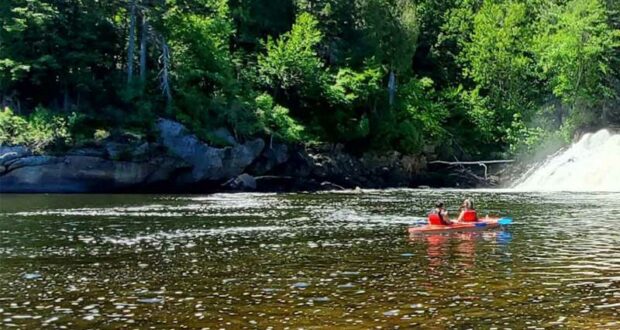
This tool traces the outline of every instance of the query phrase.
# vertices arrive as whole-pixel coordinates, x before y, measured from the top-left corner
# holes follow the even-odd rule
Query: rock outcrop
[[[235,143],[231,146],[220,148],[213,147],[201,141],[181,124],[170,120],[160,119],[157,124],[159,132],[159,142],[154,144],[143,141],[125,142],[106,141],[97,146],[93,146],[71,150],[61,155],[36,155],[30,150],[23,146],[0,147],[0,192],[57,192],[68,193],[161,190],[182,190],[188,187],[198,191],[203,184],[207,187],[240,175],[261,153],[264,147],[264,140],[258,139],[241,144],[230,140],[231,136],[224,130],[215,131],[221,138]]]
[[[225,129],[219,129],[211,133],[225,147],[216,147],[201,140],[180,123],[162,118],[156,124],[158,134],[157,141],[147,141],[137,138],[103,141],[97,144],[70,150],[62,154],[39,155],[23,146],[0,146],[0,192],[47,192],[72,193],[134,191],[203,192],[218,190],[249,191],[274,191],[340,189],[360,187],[376,188],[428,184],[421,175],[426,167],[426,158],[402,155],[396,152],[355,156],[345,152],[341,145],[328,145],[311,149],[274,142],[267,145],[261,138],[240,143]]]
[[[295,178],[299,180],[307,180],[309,185],[317,184],[321,187],[342,187],[346,188],[365,187],[373,188],[409,186],[418,179],[426,166],[426,159],[422,156],[416,157],[403,155],[395,152],[381,154],[369,153],[357,157],[345,152],[342,147],[337,145],[307,150],[303,149],[294,150],[287,161],[275,167],[279,175]],[[332,183],[330,185],[324,184],[326,182]]]
[[[223,184],[222,186],[232,190],[239,191],[252,191],[257,189],[257,182],[255,178],[247,173],[243,173],[235,178],[231,179]]]
[[[2,168],[0,175],[0,192],[48,192],[69,193],[118,191],[140,186],[147,186],[166,181],[174,171],[183,166],[181,162],[170,158],[160,157],[144,162],[122,161],[116,161],[95,156],[84,155],[52,156],[40,156],[26,153],[21,157],[15,158],[9,157],[0,160]],[[6,148],[0,148],[0,155],[6,155]]]
[[[218,181],[230,178],[240,174],[259,156],[264,147],[264,142],[261,138],[242,144],[236,144],[230,147],[218,148],[212,147],[198,139],[195,135],[191,134],[182,124],[170,120],[160,119],[157,124],[160,135],[160,143],[167,149],[169,153],[181,159],[192,166],[191,172],[179,178],[180,182],[186,184],[204,181]]]

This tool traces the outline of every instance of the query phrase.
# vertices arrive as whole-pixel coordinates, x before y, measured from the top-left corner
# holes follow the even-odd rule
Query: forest
[[[407,154],[422,154],[430,146],[446,158],[473,159],[510,156],[531,152],[548,141],[569,141],[576,132],[620,124],[620,0],[179,0],[12,0],[0,2],[0,144],[24,144],[38,150],[64,148],[125,134],[152,138],[154,121],[160,117],[174,119],[186,125],[202,139],[219,146],[226,143],[210,132],[223,126],[241,141],[256,136],[293,144],[339,143],[352,153],[395,150]]]

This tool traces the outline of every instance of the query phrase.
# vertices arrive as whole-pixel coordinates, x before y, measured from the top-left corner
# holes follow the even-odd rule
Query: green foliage
[[[307,13],[301,13],[297,18],[290,32],[284,34],[276,40],[270,38],[263,44],[267,54],[258,56],[259,81],[265,86],[273,88],[275,92],[293,93],[298,90],[301,94],[315,91],[320,86],[323,75],[323,65],[317,55],[316,47],[322,38],[321,32],[317,29],[318,21],[311,15]]]
[[[534,61],[529,53],[532,32],[530,14],[525,3],[503,2],[498,3],[486,1],[474,17],[473,28],[470,42],[465,43],[462,58],[467,65],[464,72],[465,76],[473,80],[476,86],[472,94],[472,118],[479,123],[481,129],[486,135],[503,136],[505,127],[509,127],[514,113],[521,113],[527,118],[534,110],[534,104],[537,100],[538,94],[535,65]],[[482,100],[476,100],[482,96]]]
[[[402,86],[399,92],[399,101],[395,107],[391,108],[381,115],[376,145],[380,148],[386,148],[386,146],[396,146],[398,150],[408,153],[415,154],[422,152],[425,145],[435,145],[446,137],[447,131],[444,125],[449,113],[447,108],[440,102],[433,88],[433,81],[428,78],[415,79],[414,78]]]
[[[381,70],[375,67],[371,68],[367,68],[361,72],[357,72],[350,69],[340,69],[336,75],[331,77],[334,81],[325,87],[324,95],[330,107],[334,109],[330,114],[324,114],[329,125],[333,130],[334,138],[339,141],[351,141],[367,137],[370,132],[369,114],[368,107],[369,101],[375,98],[380,91],[381,75]]]
[[[181,1],[172,3],[167,10],[164,20],[165,26],[169,34],[169,44],[174,57],[174,69],[172,74],[175,79],[173,84],[176,97],[174,105],[175,115],[182,121],[197,130],[209,126],[214,127],[225,124],[226,116],[220,116],[237,90],[236,83],[233,77],[233,66],[232,57],[229,47],[229,40],[234,31],[227,2],[223,0],[201,0],[194,3],[197,8],[186,8]],[[217,122],[213,124],[213,118],[218,118]]]
[[[542,14],[534,49],[541,69],[541,74],[546,80],[553,95],[560,99],[566,106],[557,109],[553,115],[559,118],[560,132],[568,142],[577,129],[595,126],[604,120],[604,100],[614,99],[617,94],[617,71],[613,72],[617,64],[620,41],[620,30],[610,28],[608,13],[603,2],[598,0],[570,0],[564,6],[549,5]]]
[[[417,40],[419,32],[419,23],[416,14],[416,7],[412,1],[402,0],[361,0],[362,23],[364,38],[367,48],[370,52],[369,56],[373,57],[381,64],[398,73],[405,73],[410,69],[413,55],[417,45]]]
[[[273,98],[267,94],[262,94],[257,97],[255,101],[257,109],[256,111],[259,125],[265,129],[267,133],[288,142],[300,142],[302,139],[303,127],[290,117],[288,109],[274,103]]]
[[[548,80],[553,94],[569,104],[574,105],[581,101],[588,103],[599,97],[610,96],[611,90],[605,83],[605,76],[611,73],[611,63],[614,50],[620,46],[620,30],[614,30],[610,29],[604,4],[598,0],[570,0],[563,6],[550,4],[540,22],[534,48],[544,75]]]
[[[117,31],[107,18],[118,9],[112,4],[89,0],[70,0],[61,2],[48,0],[14,0],[0,3],[0,19],[3,23],[0,33],[0,97],[19,99],[22,105],[31,109],[39,104],[43,104],[53,110],[71,111],[79,102],[81,111],[91,110],[91,106],[100,102],[107,104],[114,99],[113,82],[115,76],[116,64],[114,58],[121,50]]]
[[[307,142],[309,138],[323,142],[343,143],[349,149],[362,152],[371,149],[423,153],[427,146],[440,146],[441,157],[480,158],[505,151],[514,153],[529,152],[547,138],[569,137],[577,130],[619,123],[620,67],[620,8],[618,1],[604,0],[414,0],[170,0],[166,1],[34,0],[0,1],[0,104],[28,117],[2,111],[3,143],[26,143],[40,149],[62,142],[79,143],[130,130],[149,136],[157,116],[173,117],[184,123],[203,139],[218,143],[210,134],[215,128],[226,127],[239,139],[266,134],[291,142]],[[127,79],[131,70],[141,79]],[[49,110],[35,110],[39,105]]]
[[[557,134],[561,135],[566,142],[570,141],[575,131],[581,128],[597,127],[604,122],[603,103],[616,97],[613,86],[617,76],[613,63],[619,59],[618,54],[620,43],[620,30],[610,28],[608,13],[603,2],[596,0],[571,0],[562,5],[549,4],[541,9],[541,17],[537,24],[537,30],[532,49],[535,54],[541,76],[547,84],[550,93],[561,101],[561,105],[549,111],[545,107],[541,107],[540,115],[552,118],[555,126],[545,125],[539,129],[558,128]]]
[[[330,103],[337,104],[347,107],[358,105],[362,105],[368,98],[380,91],[381,73],[378,68],[368,68],[362,72],[356,72],[348,68],[344,68],[339,70],[335,77],[335,82],[326,89],[326,96],[330,101]]]
[[[19,144],[23,139],[28,129],[28,122],[23,118],[14,114],[9,108],[4,108],[0,113],[0,144],[5,145],[12,145]]]
[[[248,52],[252,53],[256,52],[265,36],[277,36],[289,30],[295,18],[295,4],[290,0],[273,0],[267,1],[245,0],[230,0],[229,5],[231,9],[231,15],[235,23],[236,31],[235,40],[237,45],[241,47]]]
[[[110,134],[107,130],[103,129],[97,129],[94,134],[93,137],[95,140],[96,141],[101,141],[107,139],[109,136],[110,138]]]
[[[506,129],[507,133],[507,141],[510,146],[510,151],[515,154],[531,152],[535,150],[548,136],[546,131],[540,127],[528,128],[522,120],[521,116],[517,112],[514,116],[511,126]]]
[[[62,117],[51,114],[48,110],[38,107],[31,115],[25,118],[15,114],[8,108],[0,111],[0,145],[24,145],[30,147],[35,151],[40,152],[51,145],[57,143],[70,143],[70,138],[66,120]]]

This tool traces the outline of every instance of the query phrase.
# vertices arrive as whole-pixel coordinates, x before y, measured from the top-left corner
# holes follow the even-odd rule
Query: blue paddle
[[[512,224],[513,219],[508,217],[504,217],[498,220],[498,224],[502,225],[508,225]]]
[[[513,223],[513,219],[509,217],[503,217],[498,220],[498,224],[503,226],[506,225],[510,225]],[[424,225],[428,224],[427,220],[418,220],[411,223],[414,225]],[[480,222],[475,224],[476,227],[484,227],[488,224]]]

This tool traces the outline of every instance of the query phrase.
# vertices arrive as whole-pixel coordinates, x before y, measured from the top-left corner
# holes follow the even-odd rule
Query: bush
[[[298,142],[302,139],[303,126],[297,123],[294,119],[289,116],[289,110],[279,105],[275,104],[271,96],[267,94],[262,94],[256,98],[257,115],[260,125],[264,127],[267,133],[278,137],[286,141],[293,142]]]
[[[449,114],[448,110],[443,103],[437,101],[436,93],[433,87],[433,81],[428,78],[413,78],[399,86],[397,101],[394,106],[388,109],[384,109],[382,114],[374,120],[378,123],[377,134],[374,138],[374,147],[381,150],[388,150],[394,147],[399,151],[409,154],[421,153],[425,146],[434,145],[443,141],[448,134],[444,127],[445,121]]]
[[[506,138],[509,145],[509,151],[513,154],[533,153],[549,135],[542,127],[527,127],[518,113],[513,115],[513,121],[510,127],[506,129]]]
[[[4,108],[0,113],[0,145],[7,145],[20,144],[21,140],[28,128],[28,122],[23,118],[14,114],[9,108]]]
[[[41,107],[37,107],[34,112],[27,117],[23,117],[15,114],[8,108],[0,111],[0,145],[23,145],[29,147],[35,151],[40,152],[56,143],[69,143],[71,139],[65,118],[54,115],[47,110]]]
[[[94,133],[94,135],[93,136],[96,141],[100,141],[104,140],[110,136],[110,134],[107,130],[101,129],[97,129]]]
[[[270,38],[263,44],[267,53],[258,57],[259,80],[266,87],[273,88],[277,91],[293,92],[295,90],[302,90],[302,95],[311,94],[319,87],[324,76],[323,65],[317,53],[316,49],[323,37],[318,27],[319,23],[317,19],[308,13],[300,13],[290,32],[284,33],[277,41]]]

